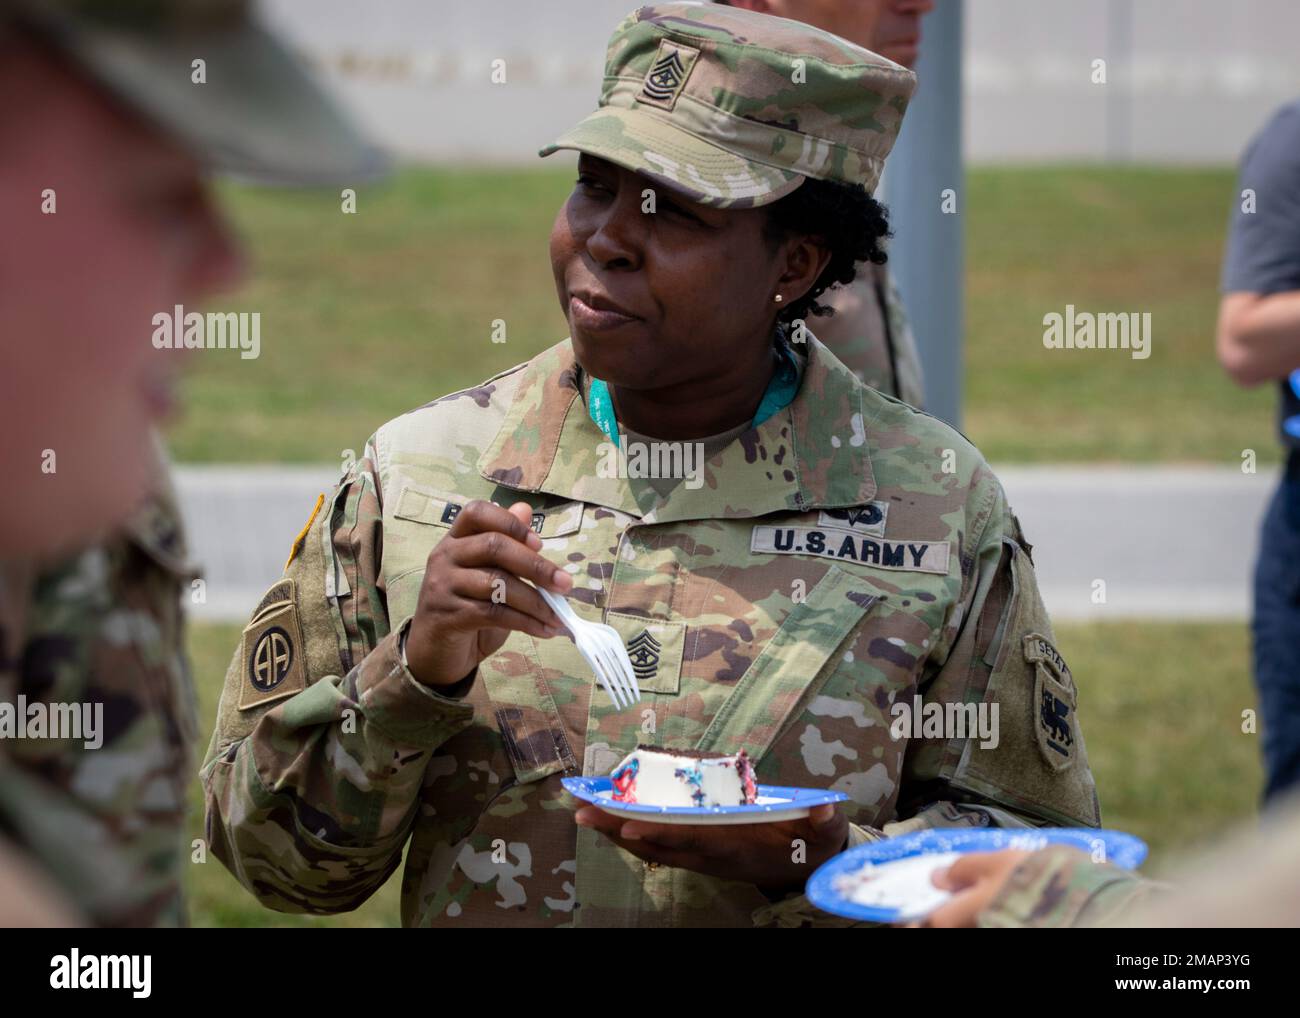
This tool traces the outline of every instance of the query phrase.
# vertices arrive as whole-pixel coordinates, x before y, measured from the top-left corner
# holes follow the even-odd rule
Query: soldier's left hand
[[[737,825],[674,825],[625,820],[590,805],[577,810],[575,819],[579,826],[593,828],[624,849],[650,863],[687,869],[719,878],[750,882],[770,893],[799,891],[816,868],[843,849],[848,837],[848,820],[833,804],[814,807],[808,817],[792,821]]]

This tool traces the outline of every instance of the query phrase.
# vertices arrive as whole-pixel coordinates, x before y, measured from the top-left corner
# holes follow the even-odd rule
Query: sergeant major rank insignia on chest
[[[647,74],[637,98],[640,102],[669,110],[673,108],[699,55],[699,51],[691,47],[680,45],[666,39],[661,42],[654,62]]]
[[[627,643],[628,654],[635,673],[639,681],[647,682],[654,678],[659,667],[661,645],[647,630],[643,630]]]

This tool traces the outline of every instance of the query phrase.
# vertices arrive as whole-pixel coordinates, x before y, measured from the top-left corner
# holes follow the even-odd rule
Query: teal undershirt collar
[[[778,332],[775,344],[779,358],[779,364],[767,386],[751,425],[754,429],[788,406],[793,400],[798,390],[801,374],[796,359],[783,330]],[[619,445],[619,431],[608,383],[593,376],[590,380],[587,407],[592,420],[615,446]]]

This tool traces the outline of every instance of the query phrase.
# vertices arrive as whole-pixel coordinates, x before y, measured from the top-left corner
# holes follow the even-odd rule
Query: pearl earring
[[[776,294],[774,297],[774,302],[779,303],[783,302],[783,296],[780,294]]]

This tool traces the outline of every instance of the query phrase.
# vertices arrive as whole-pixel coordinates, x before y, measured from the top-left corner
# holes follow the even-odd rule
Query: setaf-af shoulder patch
[[[1039,750],[1049,765],[1058,770],[1068,767],[1075,760],[1077,740],[1075,717],[1077,699],[1076,688],[1068,667],[1059,653],[1048,639],[1038,633],[1028,633],[1021,639],[1024,659],[1035,666],[1034,723]]]
[[[242,670],[238,707],[241,711],[288,697],[306,688],[306,672],[300,622],[294,580],[286,578],[279,581],[269,589],[260,602],[248,626],[243,630],[240,659]]]

